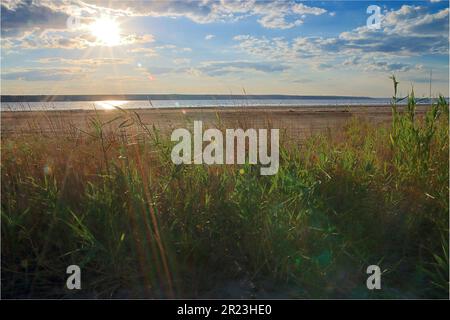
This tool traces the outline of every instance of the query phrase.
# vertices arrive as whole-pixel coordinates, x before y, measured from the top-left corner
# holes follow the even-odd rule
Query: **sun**
[[[120,44],[121,40],[121,31],[119,23],[114,19],[110,17],[101,17],[94,21],[89,27],[90,31],[95,38],[102,44],[108,46],[115,46]]]

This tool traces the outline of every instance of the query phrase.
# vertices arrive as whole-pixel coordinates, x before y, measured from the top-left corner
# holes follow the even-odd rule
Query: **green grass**
[[[448,298],[448,256],[449,182],[448,104],[444,98],[438,99],[423,119],[415,115],[415,97],[411,94],[405,111],[399,111],[394,97],[392,125],[386,128],[355,119],[337,135],[315,136],[300,144],[281,144],[279,173],[273,176],[261,176],[257,165],[231,166],[173,165],[170,159],[171,143],[156,130],[144,127],[137,114],[123,112],[117,132],[106,132],[99,119],[92,119],[92,130],[68,136],[43,135],[3,137],[1,171],[2,298],[21,297],[85,298],[180,297],[389,298]],[[65,290],[66,267],[71,264],[80,265],[82,272],[82,291]],[[383,271],[382,290],[371,291],[366,288],[366,267],[377,263]],[[119,129],[132,126],[139,134],[132,137],[126,135]]]

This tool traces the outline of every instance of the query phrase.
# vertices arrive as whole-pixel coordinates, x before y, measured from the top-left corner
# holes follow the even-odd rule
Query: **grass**
[[[281,144],[279,173],[273,176],[261,176],[257,165],[232,166],[174,165],[170,160],[171,142],[156,130],[143,126],[138,114],[123,111],[115,132],[105,131],[106,124],[91,118],[91,130],[62,136],[38,134],[30,136],[17,135],[2,138],[1,186],[2,298],[138,298],[196,297],[369,298],[448,298],[449,149],[448,138],[448,103],[443,97],[437,99],[424,117],[416,117],[414,93],[410,93],[405,110],[397,107],[398,100],[394,95],[392,125],[385,128],[354,118],[342,132],[331,135],[316,135],[301,143]],[[78,264],[82,271],[82,291],[65,290],[67,265]],[[366,287],[366,268],[373,263],[382,268],[382,290],[369,291]]]

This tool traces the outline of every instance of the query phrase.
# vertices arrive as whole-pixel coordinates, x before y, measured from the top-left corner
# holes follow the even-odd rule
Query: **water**
[[[235,99],[213,100],[154,100],[150,101],[146,100],[114,101],[110,100],[104,101],[72,101],[50,102],[2,102],[0,106],[1,111],[33,111],[56,110],[93,110],[94,108],[101,110],[114,109],[115,106],[125,109],[169,108],[217,107],[238,107],[255,106],[278,107],[326,106],[343,106],[360,105],[364,106],[375,105],[387,105],[391,102],[389,98],[370,98],[336,99],[322,98],[308,99]]]

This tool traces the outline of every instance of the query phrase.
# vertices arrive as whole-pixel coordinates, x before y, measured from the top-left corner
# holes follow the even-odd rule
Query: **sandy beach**
[[[189,108],[141,109],[127,110],[128,114],[136,112],[145,125],[154,126],[163,133],[171,132],[174,128],[189,127],[194,120],[201,120],[207,126],[215,126],[219,124],[228,128],[279,128],[292,138],[304,138],[316,133],[332,129],[339,129],[353,117],[364,119],[376,124],[388,123],[391,119],[391,108],[387,106],[315,107],[238,107],[214,108]],[[88,130],[90,119],[97,116],[103,124],[112,121],[104,126],[108,130],[115,130],[128,115],[124,112],[115,109],[109,110],[31,111],[1,111],[1,129],[2,135],[17,134],[50,133],[67,134],[77,129]],[[424,113],[426,106],[420,106],[417,111],[419,115]]]

